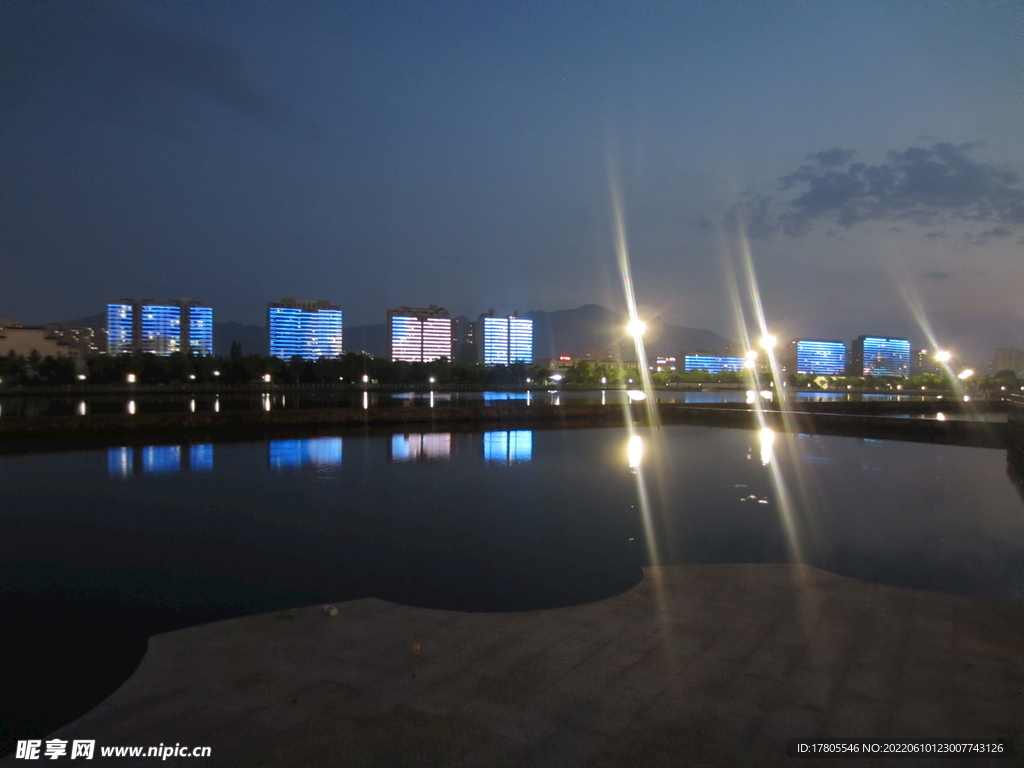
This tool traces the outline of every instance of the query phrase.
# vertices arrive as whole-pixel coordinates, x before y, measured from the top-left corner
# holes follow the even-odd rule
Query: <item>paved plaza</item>
[[[621,595],[588,605],[531,612],[488,614],[418,609],[368,598],[339,604],[333,617],[317,606],[219,622],[154,636],[138,671],[99,707],[54,734],[61,739],[95,739],[98,746],[177,744],[211,746],[209,758],[119,758],[93,761],[115,765],[274,766],[776,766],[1024,766],[1024,606],[895,588],[848,579],[803,565],[719,565],[648,567],[640,583]],[[787,759],[786,740],[791,737],[833,737],[892,740],[1013,738],[1018,756],[1011,759]],[[9,755],[3,765],[30,765]]]

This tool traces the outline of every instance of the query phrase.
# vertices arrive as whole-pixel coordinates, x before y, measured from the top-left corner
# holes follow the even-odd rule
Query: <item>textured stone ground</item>
[[[56,737],[96,739],[98,745],[207,744],[213,756],[203,759],[109,759],[110,764],[236,766],[775,766],[813,766],[1024,765],[1024,759],[790,759],[785,756],[786,738],[827,736],[902,740],[1013,738],[1024,754],[1024,606],[893,588],[844,578],[801,565],[683,565],[646,569],[642,583],[615,598],[577,607],[523,613],[479,614],[425,610],[369,599],[338,604],[338,616],[326,616],[321,606],[226,621],[155,636],[137,672],[99,707],[55,733]],[[3,765],[29,765],[10,756]]]

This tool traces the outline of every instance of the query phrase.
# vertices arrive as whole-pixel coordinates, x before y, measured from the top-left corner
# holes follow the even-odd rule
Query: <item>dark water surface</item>
[[[652,557],[659,562],[784,562],[796,556],[836,573],[898,586],[1024,601],[1024,504],[1008,478],[1005,451],[845,438],[775,435],[773,442],[752,431],[676,426],[642,433],[645,451],[639,474],[629,471],[624,429],[536,430],[318,438],[245,444],[161,446],[0,457],[0,630],[13,644],[8,666],[24,671],[25,684],[9,679],[1,696],[4,741],[40,736],[96,705],[135,669],[149,635],[203,622],[287,607],[372,596],[406,604],[447,609],[497,611],[553,607],[605,598],[634,586]],[[646,539],[639,483],[645,485],[652,542]]]

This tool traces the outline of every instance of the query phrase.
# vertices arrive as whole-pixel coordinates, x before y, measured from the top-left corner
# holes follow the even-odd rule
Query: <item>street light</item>
[[[627,333],[633,337],[638,338],[642,336],[646,330],[646,324],[638,318],[635,318],[630,320],[626,327]]]
[[[962,371],[957,377],[961,380],[965,380],[971,377],[975,373],[973,369],[967,368]]]
[[[944,350],[940,350],[935,353],[935,358],[937,362],[941,363],[945,363],[949,362],[952,356],[950,352]]]
[[[764,334],[761,338],[759,343],[763,350],[770,352],[776,345],[777,341],[776,337],[770,334]]]

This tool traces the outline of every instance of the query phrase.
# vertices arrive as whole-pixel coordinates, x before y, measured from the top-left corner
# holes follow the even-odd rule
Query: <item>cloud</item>
[[[885,162],[874,165],[852,161],[856,151],[837,147],[807,155],[808,163],[779,179],[775,194],[751,193],[723,213],[722,224],[733,228],[741,218],[746,224],[751,237],[763,237],[779,231],[798,239],[818,223],[849,228],[869,222],[907,223],[927,228],[953,221],[994,225],[973,237],[975,242],[1010,236],[1024,224],[1024,182],[1015,170],[975,161],[971,154],[976,145],[940,143],[931,147],[889,151]],[[933,240],[946,234],[934,230],[926,235]]]
[[[261,124],[277,125],[289,118],[288,110],[269,85],[256,60],[231,45],[117,5],[82,2],[77,4],[23,4],[0,17],[0,51],[0,110],[28,106],[60,107],[72,104],[88,113],[98,105],[102,111],[114,109],[136,113],[144,123],[155,112],[166,118],[180,96],[207,100]],[[54,94],[47,104],[45,93]]]
[[[822,151],[808,155],[807,158],[813,160],[819,165],[823,167],[828,167],[841,166],[847,163],[857,151],[850,149],[844,149],[836,147],[831,149]]]
[[[851,164],[844,171],[824,166],[805,166],[781,180],[784,189],[801,188],[803,192],[787,202],[780,217],[785,232],[797,235],[807,230],[811,222],[823,219],[847,227],[870,220],[905,220],[928,226],[942,215],[964,220],[1019,224],[1024,224],[1024,188],[1015,172],[975,162],[969,156],[971,145],[936,144],[930,149],[913,148],[890,152],[887,163],[872,166],[862,163]]]

